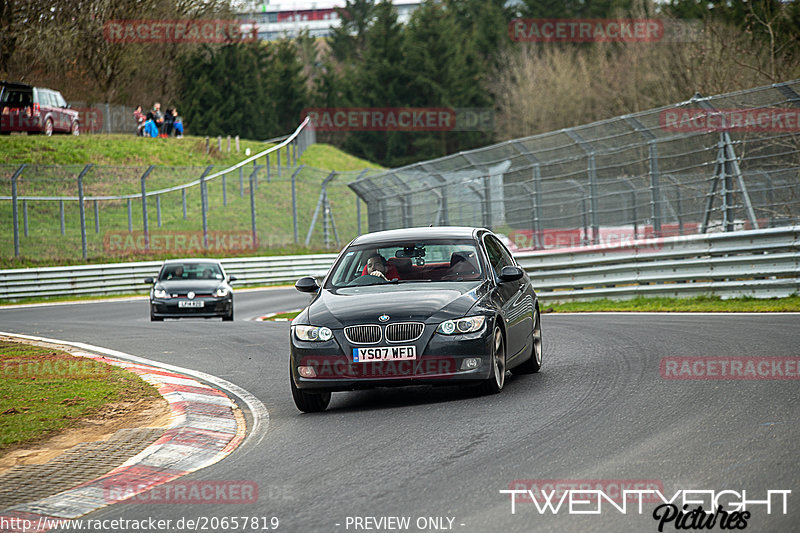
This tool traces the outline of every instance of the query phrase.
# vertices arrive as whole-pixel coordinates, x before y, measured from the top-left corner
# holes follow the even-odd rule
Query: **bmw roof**
[[[379,243],[390,241],[405,241],[417,239],[467,239],[474,238],[477,231],[490,231],[482,228],[454,226],[439,226],[435,227],[420,227],[389,230],[366,234],[359,236],[351,243],[357,245]]]

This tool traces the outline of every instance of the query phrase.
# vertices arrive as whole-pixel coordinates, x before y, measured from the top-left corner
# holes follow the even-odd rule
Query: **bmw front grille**
[[[344,328],[345,335],[348,341],[354,344],[375,344],[381,341],[381,327],[377,325],[360,325],[356,326],[348,326]]]
[[[408,342],[417,340],[422,335],[424,328],[424,324],[417,322],[412,322],[408,323],[400,323],[390,324],[386,326],[386,339],[390,342]]]
[[[385,332],[386,340],[393,343],[414,341],[421,337],[424,329],[424,324],[419,322],[411,322],[407,323],[398,323],[390,324],[385,327]],[[380,342],[382,338],[382,329],[380,325],[359,325],[357,326],[348,326],[344,328],[344,333],[348,341],[353,344],[375,344]]]

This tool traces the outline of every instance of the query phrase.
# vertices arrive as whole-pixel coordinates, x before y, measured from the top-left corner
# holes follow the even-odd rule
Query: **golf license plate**
[[[178,301],[178,308],[204,308],[204,301],[192,300],[187,300],[185,301]]]
[[[391,346],[385,347],[353,348],[353,362],[387,361],[412,360],[416,360],[416,350],[415,346]]]

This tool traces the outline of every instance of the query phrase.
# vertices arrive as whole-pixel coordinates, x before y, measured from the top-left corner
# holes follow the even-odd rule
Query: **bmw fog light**
[[[478,358],[468,358],[463,360],[461,366],[461,370],[472,370],[478,368],[480,365],[481,360]]]
[[[308,378],[316,378],[316,373],[314,368],[309,366],[298,366],[298,372],[301,377]]]

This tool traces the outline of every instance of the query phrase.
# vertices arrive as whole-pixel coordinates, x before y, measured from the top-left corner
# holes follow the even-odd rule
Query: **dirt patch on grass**
[[[68,427],[39,439],[7,447],[0,452],[0,474],[17,465],[43,464],[77,444],[106,440],[119,429],[143,427],[167,427],[173,419],[166,400],[160,396],[125,397],[107,403],[97,410],[87,416],[73,419]],[[35,357],[33,362],[11,370],[25,372],[28,365],[40,363],[37,372],[49,369],[58,369],[58,361],[63,360],[64,354],[58,355],[58,351],[72,353],[80,350],[67,346],[27,341],[23,344],[38,346],[55,352]],[[80,404],[84,399],[77,395],[58,402],[66,407]],[[19,339],[0,336],[0,340],[19,343]],[[81,366],[68,367],[80,372]],[[21,405],[14,410],[24,410],[25,406]],[[79,362],[84,358],[76,358]]]

